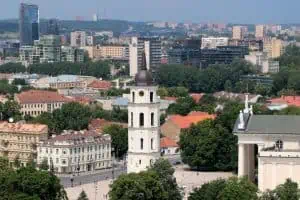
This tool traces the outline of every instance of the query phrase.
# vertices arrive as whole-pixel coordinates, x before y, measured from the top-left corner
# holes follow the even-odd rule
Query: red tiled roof
[[[47,125],[39,124],[35,124],[17,123],[10,123],[5,121],[1,121],[0,124],[0,132],[11,133],[21,133],[38,134],[44,134],[48,132],[48,127]]]
[[[164,137],[160,139],[160,147],[163,148],[174,147],[178,147],[179,145],[173,140],[168,137]]]
[[[199,102],[204,95],[204,93],[191,93],[190,95],[193,99],[195,102],[195,103],[199,103]]]
[[[21,103],[19,104],[34,103],[44,103],[61,102],[71,102],[72,100],[54,91],[38,90],[29,90],[16,95],[16,99]]]
[[[170,118],[170,120],[180,128],[183,129],[188,128],[193,124],[195,124],[208,119],[215,119],[216,117],[216,115],[212,114],[212,115],[208,113],[204,112],[191,112],[186,116],[176,115],[172,115]]]
[[[165,97],[162,99],[171,101],[175,101],[179,98],[175,97]]]
[[[271,103],[283,104],[286,104],[290,106],[295,106],[300,107],[300,96],[283,96],[279,98],[276,98],[269,100]]]
[[[107,90],[111,88],[112,86],[111,82],[107,81],[97,80],[95,80],[87,86],[90,88],[98,89],[103,90]]]
[[[91,103],[92,101],[93,103],[93,99],[89,97],[85,96],[75,96],[73,97],[69,97],[76,102],[78,102],[78,103],[86,105]]]

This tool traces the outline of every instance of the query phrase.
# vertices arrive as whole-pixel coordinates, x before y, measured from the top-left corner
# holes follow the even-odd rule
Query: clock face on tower
[[[140,91],[139,94],[139,96],[143,97],[144,95],[144,91]]]

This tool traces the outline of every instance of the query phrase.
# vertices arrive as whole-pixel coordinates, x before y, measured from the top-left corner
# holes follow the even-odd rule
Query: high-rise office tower
[[[161,63],[162,50],[161,47],[161,41],[159,38],[155,37],[132,37],[131,42],[129,46],[129,52],[130,72],[130,76],[135,76],[140,69],[142,65],[142,57],[143,53],[145,54],[146,58],[146,65],[147,69],[154,73],[157,69]]]
[[[47,24],[47,34],[50,35],[59,35],[59,21],[56,19],[50,19]]]
[[[21,45],[33,45],[34,41],[39,39],[39,9],[37,5],[21,3],[20,5],[19,22],[20,42]]]

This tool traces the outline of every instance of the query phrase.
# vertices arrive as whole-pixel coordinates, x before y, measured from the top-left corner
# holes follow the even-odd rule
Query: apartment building
[[[74,31],[76,32],[71,32],[71,46],[74,47],[82,47],[86,46],[86,32],[82,31]]]
[[[242,40],[243,39],[246,32],[246,27],[240,26],[233,26],[232,31],[232,39],[238,40]]]
[[[128,59],[129,57],[129,51],[128,46],[122,45],[107,45],[103,46],[99,45],[97,45],[93,47],[92,51],[92,55],[89,56],[92,58],[97,60],[104,59],[108,59],[106,58],[113,59]]]
[[[0,156],[8,157],[11,167],[17,158],[22,166],[26,166],[27,163],[32,160],[36,160],[37,156],[37,144],[41,141],[47,139],[48,128],[47,125],[36,124],[14,123],[5,122],[1,122],[0,125]]]
[[[130,76],[135,76],[140,69],[142,65],[142,59],[144,53],[146,57],[146,63],[147,69],[152,71],[154,73],[161,63],[162,49],[161,44],[161,40],[157,37],[132,37],[131,39],[131,43],[129,46],[129,56],[130,72]]]
[[[205,48],[210,49],[214,49],[218,47],[219,46],[228,46],[229,38],[227,37],[204,37],[202,38],[201,47],[203,49]]]
[[[35,117],[45,112],[52,112],[56,109],[59,109],[64,103],[68,103],[72,101],[72,100],[68,98],[53,91],[39,90],[28,90],[30,91],[25,91],[15,96],[15,100],[20,104],[21,108],[21,112],[23,116],[27,115]]]
[[[108,135],[102,135],[94,131],[64,131],[61,135],[55,136],[45,141],[40,142],[37,147],[38,151],[37,163],[39,164],[46,160],[48,161],[49,166],[53,166],[55,172],[60,173],[75,173],[91,171],[109,168],[112,166],[111,148],[111,137]]]
[[[265,25],[256,25],[255,30],[255,38],[258,39],[262,39],[264,38],[266,33],[266,29]]]
[[[283,52],[284,48],[283,47],[283,41],[274,37],[272,38],[265,38],[263,41],[263,51],[267,53],[269,58],[277,58],[281,56]]]

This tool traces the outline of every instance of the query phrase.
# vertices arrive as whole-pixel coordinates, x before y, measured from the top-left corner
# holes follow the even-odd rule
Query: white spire
[[[245,129],[245,126],[243,112],[241,111],[240,110],[239,119],[238,129],[241,130]]]
[[[250,110],[249,108],[250,114],[251,115],[253,115],[253,105],[250,105]]]

